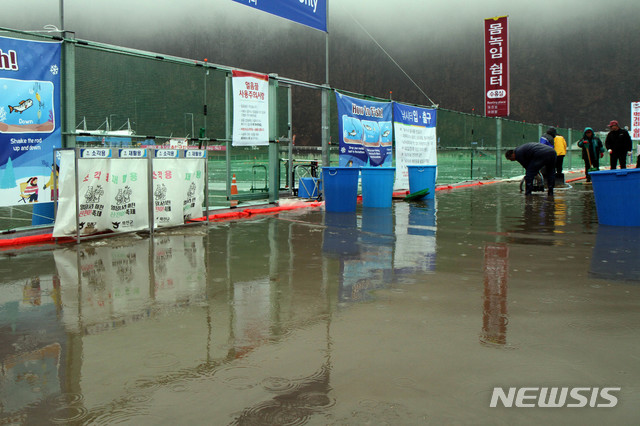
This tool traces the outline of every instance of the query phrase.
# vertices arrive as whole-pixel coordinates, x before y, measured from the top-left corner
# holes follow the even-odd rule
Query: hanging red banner
[[[485,19],[484,24],[485,88],[485,116],[492,117],[507,117],[510,113],[509,72],[509,60],[508,27],[507,16],[498,17]]]

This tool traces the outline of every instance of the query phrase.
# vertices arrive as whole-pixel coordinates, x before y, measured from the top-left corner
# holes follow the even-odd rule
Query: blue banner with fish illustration
[[[0,37],[0,131],[0,205],[4,206],[51,201],[53,194],[53,173],[57,171],[56,165],[52,164],[53,150],[61,146],[60,106],[60,74],[61,42],[43,42]]]
[[[312,28],[327,32],[326,14],[327,8],[327,0],[232,0],[234,1],[295,22],[308,26]]]
[[[339,155],[339,167],[345,167],[382,166],[391,168],[393,135],[392,120],[392,103],[371,101],[355,98],[336,92],[340,140]]]

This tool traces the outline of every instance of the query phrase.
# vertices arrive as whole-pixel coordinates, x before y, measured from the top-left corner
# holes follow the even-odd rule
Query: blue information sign
[[[326,16],[327,12],[327,0],[232,0],[263,11],[325,32],[327,32]]]

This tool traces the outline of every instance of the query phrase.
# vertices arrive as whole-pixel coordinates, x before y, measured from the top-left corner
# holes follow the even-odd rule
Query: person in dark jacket
[[[618,121],[614,120],[609,123],[610,132],[607,135],[605,141],[605,146],[610,155],[610,160],[611,170],[616,169],[618,161],[620,164],[620,169],[626,169],[626,157],[628,152],[632,150],[632,142],[628,131],[619,127]]]
[[[540,138],[540,142],[553,148],[554,146],[554,140],[557,135],[557,130],[553,127],[549,127],[551,128],[548,128],[545,134]]]
[[[599,160],[604,154],[604,147],[602,142],[594,133],[593,128],[587,127],[584,131],[582,139],[578,143],[577,145],[582,148],[582,156],[585,166],[585,171],[586,181],[590,183],[591,179],[589,173],[589,169],[599,169]]]
[[[553,196],[553,190],[555,183],[555,165],[557,156],[553,147],[542,143],[530,142],[522,145],[513,150],[509,150],[505,153],[505,157],[511,161],[517,161],[526,169],[525,178],[525,195],[531,195],[533,190],[533,182],[534,178],[541,170],[547,181],[548,187],[548,194]]]

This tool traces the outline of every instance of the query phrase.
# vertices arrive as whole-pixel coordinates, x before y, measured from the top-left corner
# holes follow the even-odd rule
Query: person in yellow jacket
[[[554,139],[554,148],[556,152],[557,156],[556,163],[556,176],[560,176],[562,173],[563,161],[566,154],[567,146],[566,140],[560,135],[556,135]]]

